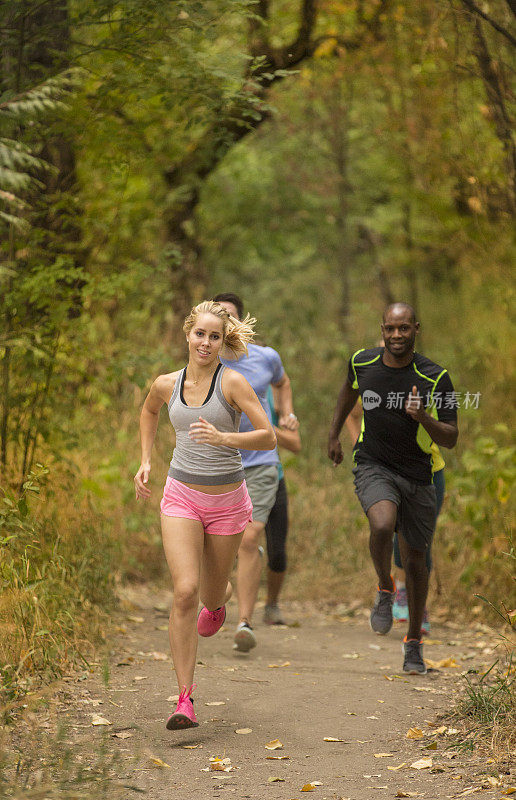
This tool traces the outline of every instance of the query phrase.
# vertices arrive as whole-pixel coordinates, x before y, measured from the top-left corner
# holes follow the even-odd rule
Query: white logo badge
[[[362,403],[364,410],[372,410],[377,407],[381,404],[381,396],[375,392],[371,390],[366,390],[362,396]]]

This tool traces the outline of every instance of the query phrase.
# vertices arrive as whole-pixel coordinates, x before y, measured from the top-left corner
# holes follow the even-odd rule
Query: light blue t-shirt
[[[257,394],[258,398],[270,421],[272,422],[272,413],[267,397],[267,390],[271,383],[276,384],[281,380],[284,374],[284,369],[279,355],[273,348],[250,344],[248,344],[248,356],[244,355],[235,360],[225,359],[220,359],[224,365],[235,370],[244,376]],[[244,468],[262,465],[279,465],[279,456],[276,448],[272,450],[259,451],[251,450],[240,450]],[[247,415],[242,413],[239,431],[244,432],[254,430]]]

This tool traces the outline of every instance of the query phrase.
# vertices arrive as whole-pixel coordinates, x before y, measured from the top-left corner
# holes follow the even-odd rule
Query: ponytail
[[[231,352],[230,357],[237,358],[244,354],[247,355],[248,351],[247,347],[247,343],[252,341],[255,335],[254,326],[257,320],[248,314],[242,321],[228,314],[227,327],[225,324],[224,350]],[[223,357],[227,357],[226,353]]]

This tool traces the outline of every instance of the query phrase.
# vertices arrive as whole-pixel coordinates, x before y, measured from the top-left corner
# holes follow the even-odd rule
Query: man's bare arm
[[[355,405],[359,396],[359,389],[353,389],[349,381],[346,379],[343,384],[339,394],[335,411],[330,428],[328,443],[328,456],[333,462],[335,466],[341,463],[343,458],[339,437],[343,425],[347,417]]]

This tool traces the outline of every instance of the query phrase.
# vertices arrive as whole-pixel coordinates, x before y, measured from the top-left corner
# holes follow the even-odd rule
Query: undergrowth
[[[49,474],[49,470],[39,464],[28,478],[19,494],[4,488],[0,497],[0,579],[2,590],[0,601],[0,695],[7,715],[10,703],[19,699],[29,689],[39,682],[52,680],[79,663],[87,666],[95,648],[103,639],[106,614],[113,602],[113,571],[116,549],[113,539],[102,531],[102,520],[91,511],[86,500],[70,502],[73,492],[73,478]]]

